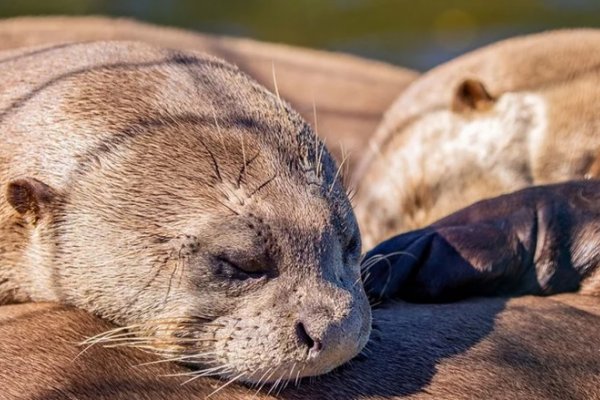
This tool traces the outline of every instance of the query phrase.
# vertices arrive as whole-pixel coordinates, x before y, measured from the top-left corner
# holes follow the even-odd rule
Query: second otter
[[[596,133],[600,124],[596,107],[600,98],[597,48],[600,44],[600,30],[579,29],[544,33],[505,40],[461,56],[426,73],[401,94],[387,113],[376,134],[373,149],[362,166],[363,180],[370,183],[357,193],[356,209],[366,249],[399,232],[423,227],[473,202],[530,186],[598,176],[600,169],[600,140]]]

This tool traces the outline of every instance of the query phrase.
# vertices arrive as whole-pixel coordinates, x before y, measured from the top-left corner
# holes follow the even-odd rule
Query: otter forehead
[[[308,147],[316,147],[315,136],[300,117],[276,96],[267,91],[233,66],[215,58],[199,54],[181,53],[132,42],[98,42],[81,44],[76,43],[5,54],[6,61],[0,66],[9,79],[1,86],[8,88],[0,93],[0,104],[4,109],[2,122],[6,129],[6,144],[20,165],[14,175],[22,175],[33,169],[44,171],[40,177],[57,188],[64,187],[78,163],[77,157],[87,156],[91,157],[115,146],[131,137],[161,125],[176,124],[192,119],[210,121],[216,130],[229,130],[231,126],[253,127],[255,139],[277,148],[281,154],[287,153],[288,163],[292,164],[308,153]],[[25,139],[40,144],[26,149],[18,144]],[[42,60],[54,68],[36,68],[34,62]],[[323,157],[323,163],[330,162],[329,157]]]
[[[256,215],[274,225],[292,226],[299,231],[315,230],[321,233],[333,225],[350,229],[355,227],[342,226],[348,219],[353,222],[352,210],[339,181],[331,174],[335,167],[328,155],[320,155],[320,160],[315,160],[314,151],[305,148],[323,145],[313,136],[292,146],[267,137],[272,127],[265,123],[245,124],[196,116],[192,118],[164,119],[155,124],[118,134],[77,156],[78,168],[72,175],[70,200],[83,205],[105,206],[107,218],[120,219],[132,224],[140,215],[140,229],[150,222],[181,231],[192,231],[199,224],[207,224],[212,220],[221,221],[224,217]],[[306,125],[298,125],[281,134],[298,135],[311,134]]]
[[[222,120],[216,128],[213,121],[180,121],[149,128],[101,152],[93,151],[94,158],[81,158],[81,167],[70,186],[65,216],[77,230],[68,242],[95,242],[98,253],[104,249],[113,253],[116,247],[128,248],[133,237],[141,244],[158,235],[170,241],[173,250],[193,247],[213,258],[241,259],[273,266],[270,273],[286,275],[286,279],[308,281],[309,277],[331,279],[345,267],[341,254],[345,251],[346,242],[353,240],[360,242],[358,231],[350,205],[338,183],[332,182],[330,167],[323,168],[318,179],[312,169],[302,170],[301,159],[260,138],[262,130],[255,127],[228,125]],[[108,227],[116,234],[107,237],[107,243],[96,237],[97,231],[82,229],[82,223]],[[182,236],[191,237],[186,248],[179,243]],[[120,245],[115,237],[128,238]],[[206,265],[204,260],[193,265]]]

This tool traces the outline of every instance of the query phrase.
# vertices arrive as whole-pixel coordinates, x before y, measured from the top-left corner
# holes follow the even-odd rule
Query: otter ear
[[[452,103],[452,110],[456,112],[475,111],[483,111],[489,109],[493,104],[495,100],[489,93],[481,81],[473,79],[466,79],[456,89]]]
[[[585,180],[586,179],[596,179],[600,178],[600,152],[596,155],[596,159],[593,161],[584,175]]]
[[[34,178],[28,177],[29,178],[17,179],[8,183],[6,194],[8,203],[20,214],[24,216],[29,215],[33,217],[34,223],[48,213],[49,207],[56,197],[56,193],[51,187],[40,181]]]

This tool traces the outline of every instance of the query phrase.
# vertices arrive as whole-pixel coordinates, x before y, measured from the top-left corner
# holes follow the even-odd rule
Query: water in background
[[[354,0],[38,0],[0,0],[0,17],[52,14],[98,14],[133,17],[141,20],[213,33],[248,37],[260,40],[285,43],[323,49],[344,51],[409,67],[424,70],[484,44],[515,35],[565,27],[600,27],[600,0]]]

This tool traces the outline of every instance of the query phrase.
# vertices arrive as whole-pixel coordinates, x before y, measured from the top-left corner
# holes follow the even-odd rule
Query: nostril
[[[305,325],[302,321],[297,321],[295,329],[296,329],[296,333],[301,343],[305,344],[311,352],[315,353],[321,351],[323,347],[322,343],[319,339],[314,339],[308,332]]]
[[[299,320],[296,324],[296,332],[299,339],[301,343],[305,344],[310,349],[314,346],[315,342],[310,336],[306,330],[305,325],[300,321]]]

